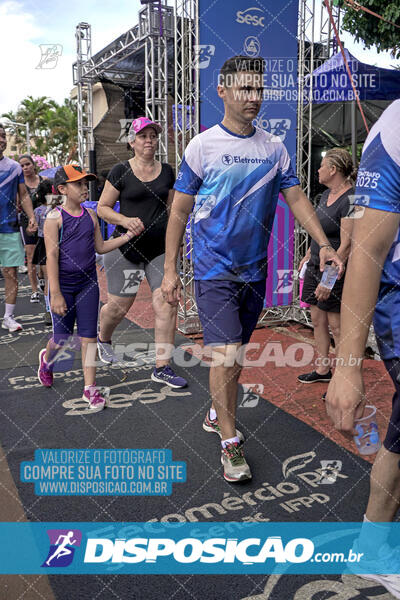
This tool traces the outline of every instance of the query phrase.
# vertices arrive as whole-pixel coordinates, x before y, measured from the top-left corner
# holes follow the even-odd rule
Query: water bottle
[[[329,264],[331,265],[326,264],[323,272],[321,280],[320,285],[330,290],[333,288],[338,276],[338,268],[333,264]]]

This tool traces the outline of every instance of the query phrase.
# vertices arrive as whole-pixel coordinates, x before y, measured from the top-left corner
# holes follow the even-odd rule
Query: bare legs
[[[156,366],[161,367],[169,364],[173,349],[175,334],[177,308],[170,305],[163,300],[160,288],[157,288],[152,295],[152,301],[155,314],[155,332],[156,354]],[[100,312],[100,337],[101,341],[106,342],[110,341],[115,329],[125,316],[133,304],[136,296],[128,297],[121,297],[108,294],[107,304],[103,306]]]
[[[212,399],[212,407],[216,410],[219,424],[221,429],[222,439],[225,440],[236,436],[236,427],[237,387],[240,374],[242,368],[235,362],[235,357],[240,345],[239,343],[223,346],[213,347],[212,358],[214,366],[211,366],[209,377],[210,391]]]
[[[371,473],[370,488],[370,495],[366,513],[367,518],[373,522],[388,522],[392,521],[400,506],[400,470],[399,466],[400,460],[400,454],[396,454],[388,451],[382,446],[377,455],[374,462]]]
[[[5,304],[15,304],[17,296],[18,288],[18,284],[17,267],[4,267],[2,270],[5,282]]]
[[[169,304],[162,298],[161,289],[157,288],[153,293],[152,297],[152,301],[155,314],[155,333],[156,355],[156,367],[158,368],[168,365],[172,355],[174,344],[176,324],[177,307]]]
[[[329,372],[330,368],[329,354],[330,342],[329,328],[330,328],[335,341],[336,348],[338,348],[340,333],[340,313],[327,312],[322,310],[315,306],[311,306],[310,310],[314,329],[314,336],[317,354],[317,358],[315,362],[316,366],[316,372],[321,375],[325,375]]]
[[[125,316],[131,307],[134,301],[136,296],[128,297],[121,297],[108,294],[107,303],[101,308],[100,315],[100,330],[99,334],[100,338],[103,342],[107,342],[111,340],[113,333],[115,329]]]
[[[37,274],[36,265],[32,265],[32,260],[35,248],[35,245],[29,244],[24,246],[27,258],[27,263],[28,275],[30,283],[32,289],[32,293],[38,292]]]

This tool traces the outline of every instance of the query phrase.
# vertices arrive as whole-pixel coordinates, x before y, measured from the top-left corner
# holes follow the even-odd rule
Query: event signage
[[[217,94],[218,77],[221,66],[228,58],[236,55],[261,56],[267,61],[264,77],[264,101],[254,124],[279,137],[285,144],[295,169],[296,139],[297,83],[297,45],[298,3],[293,0],[277,0],[273,3],[259,2],[250,3],[244,0],[233,0],[228,3],[222,1],[199,0],[200,44],[195,52],[200,74],[200,117],[201,131],[209,128],[222,120],[224,112],[223,105]],[[268,249],[268,276],[266,298],[266,306],[289,305],[292,299],[294,219],[281,194]]]

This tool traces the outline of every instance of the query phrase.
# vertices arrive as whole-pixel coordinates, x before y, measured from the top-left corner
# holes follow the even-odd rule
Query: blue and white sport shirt
[[[372,128],[363,147],[362,159],[360,165],[357,178],[355,203],[376,209],[394,213],[400,213],[400,100],[396,100],[384,112]],[[385,262],[382,274],[380,290],[374,317],[374,326],[381,355],[385,359],[400,357],[400,231],[398,229]],[[368,286],[368,279],[364,284]]]
[[[267,249],[280,190],[298,185],[299,181],[293,171],[287,150],[279,138],[257,127],[248,137],[234,134],[219,124],[199,134],[188,144],[174,188],[181,192],[196,196],[192,219],[194,277],[199,280],[209,280],[214,279],[240,281],[259,281],[267,276]]]

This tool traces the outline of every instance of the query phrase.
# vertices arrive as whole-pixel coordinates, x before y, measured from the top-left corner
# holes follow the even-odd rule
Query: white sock
[[[6,318],[11,316],[14,314],[15,304],[7,304],[6,302],[5,307],[5,311],[4,318]]]
[[[209,412],[210,418],[211,420],[215,420],[217,418],[217,414],[215,410],[212,408],[211,407]]]
[[[221,444],[223,448],[225,448],[227,444],[231,444],[236,443],[240,444],[240,441],[238,437],[236,436],[225,440],[221,440]]]
[[[360,532],[358,544],[360,548],[363,548],[367,552],[373,552],[387,542],[390,532],[390,524],[379,522],[370,522],[364,514],[363,524]]]
[[[89,391],[91,388],[95,387],[96,384],[94,383],[92,384],[91,384],[87,386],[85,384],[84,389],[85,391]]]

